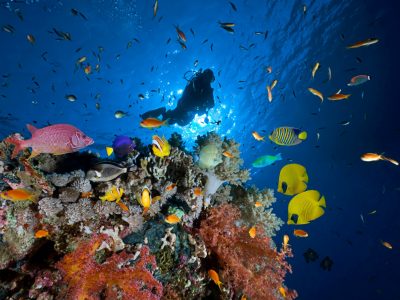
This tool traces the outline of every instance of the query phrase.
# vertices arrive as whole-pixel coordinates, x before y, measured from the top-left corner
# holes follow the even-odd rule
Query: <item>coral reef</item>
[[[207,247],[217,258],[223,280],[226,281],[228,286],[234,290],[235,294],[243,294],[252,299],[256,299],[265,300],[278,298],[278,289],[282,286],[286,272],[291,272],[291,266],[283,259],[291,254],[290,249],[279,252],[271,247],[270,242],[270,238],[264,235],[261,227],[257,227],[257,236],[254,238],[249,237],[248,228],[241,226],[236,226],[235,223],[240,220],[240,213],[239,209],[230,204],[225,204],[211,208],[208,218],[201,222],[200,229],[200,235],[204,241]],[[288,293],[286,299],[292,299],[296,293]]]
[[[65,256],[57,265],[63,274],[63,278],[67,285],[65,296],[68,299],[100,299],[100,295],[104,293],[106,299],[116,299],[122,296],[122,299],[160,299],[163,289],[161,283],[154,278],[151,272],[156,269],[156,264],[154,256],[150,255],[148,247],[144,246],[141,248],[138,261],[132,266],[131,263],[135,256],[124,251],[117,254],[113,254],[102,263],[98,263],[95,258],[96,252],[103,241],[107,240],[107,235],[96,235],[88,242],[82,242],[75,251]]]
[[[271,239],[283,222],[272,212],[271,206],[275,201],[273,190],[243,186],[249,178],[249,172],[241,168],[243,162],[240,157],[239,144],[228,138],[221,139],[215,132],[199,137],[194,153],[187,152],[180,135],[170,137],[171,151],[168,157],[158,158],[139,139],[135,139],[136,149],[125,158],[117,160],[119,165],[128,168],[127,172],[112,180],[103,182],[90,182],[85,175],[98,160],[86,152],[57,156],[43,154],[33,159],[26,160],[29,150],[18,159],[10,160],[10,145],[0,141],[0,189],[28,188],[38,194],[38,202],[0,200],[0,232],[2,239],[0,250],[0,269],[10,274],[9,280],[1,284],[11,298],[62,299],[195,299],[211,298],[236,299],[243,293],[250,299],[278,299],[278,285],[283,285],[284,274],[291,269],[284,259],[291,251],[277,252]],[[225,282],[221,293],[210,284],[207,274],[210,264],[220,269],[220,276]],[[150,207],[143,207],[142,192],[146,186],[150,195]],[[99,200],[110,190],[117,191],[117,199]],[[256,225],[257,237],[251,240],[248,235],[248,227]],[[176,215],[180,220],[175,224],[168,224],[165,220],[168,215]],[[202,156],[202,163],[193,161],[195,156]],[[296,293],[286,290],[290,300]],[[34,237],[39,230],[44,235]],[[257,291],[261,286],[265,292]]]

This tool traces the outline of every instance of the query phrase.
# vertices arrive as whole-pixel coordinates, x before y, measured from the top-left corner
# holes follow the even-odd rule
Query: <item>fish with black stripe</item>
[[[273,142],[278,145],[285,146],[291,146],[299,144],[307,138],[307,132],[297,128],[291,127],[279,127],[275,129],[274,129],[269,136],[269,139]]]

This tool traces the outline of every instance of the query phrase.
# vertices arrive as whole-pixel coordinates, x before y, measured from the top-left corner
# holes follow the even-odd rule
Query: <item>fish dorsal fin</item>
[[[38,129],[34,126],[30,124],[25,125],[27,126],[27,128],[32,135],[34,135],[34,134]]]

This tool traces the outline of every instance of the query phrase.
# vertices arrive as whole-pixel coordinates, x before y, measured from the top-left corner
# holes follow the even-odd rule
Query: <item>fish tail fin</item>
[[[145,207],[144,206],[143,211],[142,215],[148,214],[147,213],[149,209],[149,207]]]
[[[221,287],[222,283],[220,280],[217,284],[221,292]]]
[[[170,118],[167,118],[167,119],[163,121],[163,125],[165,126],[169,126],[170,125],[169,122]]]
[[[319,206],[326,208],[326,201],[324,196],[323,195],[319,201]]]
[[[11,157],[12,159],[16,157],[20,151],[21,151],[27,147],[26,142],[26,141],[21,139],[17,136],[13,136],[6,139],[5,138],[5,142],[12,144],[14,147]]]
[[[308,139],[307,138],[307,132],[305,131],[303,131],[298,135],[299,139],[304,140]]]
[[[278,160],[282,160],[281,152],[280,154],[279,152],[276,156],[277,161]]]
[[[381,161],[382,160],[385,160],[392,163],[392,164],[399,165],[399,162],[393,159],[387,157],[383,155],[383,152],[380,156]]]

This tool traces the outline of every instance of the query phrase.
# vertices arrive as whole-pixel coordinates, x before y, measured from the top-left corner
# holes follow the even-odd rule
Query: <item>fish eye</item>
[[[296,214],[292,214],[291,219],[290,217],[291,222],[292,220],[296,225],[298,221],[298,217],[300,217]]]
[[[282,182],[282,190],[284,194],[286,192],[288,187],[286,182]]]

